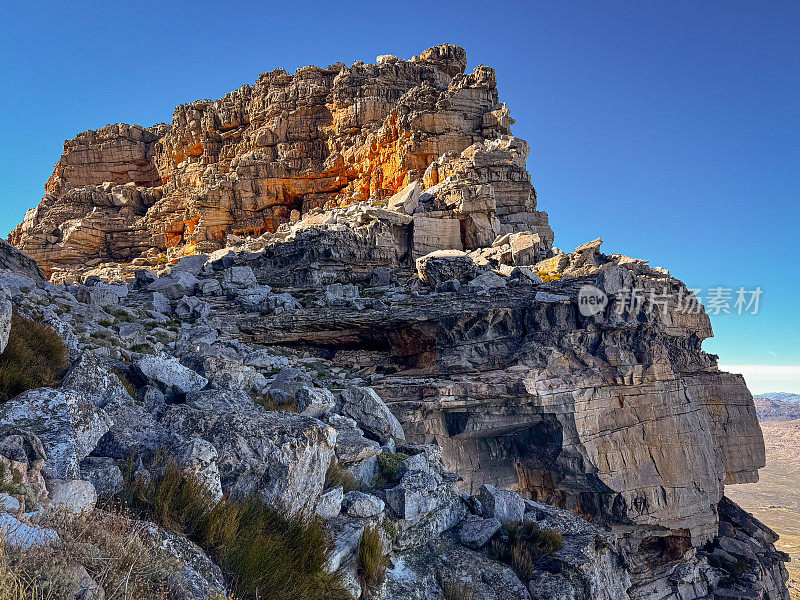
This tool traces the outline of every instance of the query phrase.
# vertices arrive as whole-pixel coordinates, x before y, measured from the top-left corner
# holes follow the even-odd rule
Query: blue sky
[[[173,106],[199,98],[217,98],[273,68],[373,60],[377,54],[391,53],[405,58],[444,41],[466,47],[471,69],[482,62],[497,69],[500,93],[517,120],[514,131],[534,148],[529,162],[542,210],[548,210],[558,246],[568,250],[601,235],[606,250],[649,259],[695,287],[763,288],[759,314],[712,316],[717,337],[704,345],[727,365],[795,366],[786,380],[768,377],[761,387],[780,384],[783,391],[800,392],[800,317],[797,309],[800,146],[797,129],[800,124],[800,2],[589,0],[580,2],[480,2],[324,3],[206,2],[68,3],[4,3],[0,74],[4,89],[0,125],[0,234],[5,235],[39,199],[64,141],[81,131],[120,121],[145,125],[171,120]]]

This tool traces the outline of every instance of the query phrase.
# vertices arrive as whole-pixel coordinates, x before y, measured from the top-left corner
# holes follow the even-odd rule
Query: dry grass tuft
[[[0,402],[4,402],[28,390],[43,387],[55,387],[60,383],[69,364],[69,350],[55,331],[41,323],[24,318],[15,310],[12,316],[12,324],[7,347],[0,356]]]
[[[332,460],[326,473],[324,487],[327,488],[342,486],[345,493],[361,489],[359,482],[348,472],[341,466],[335,457]]]
[[[523,581],[528,581],[534,574],[538,560],[542,557],[563,548],[563,538],[558,531],[551,529],[540,529],[534,521],[525,522],[509,523],[504,526],[492,542],[489,550],[491,555],[505,563],[509,564]]]
[[[358,544],[356,562],[357,571],[362,587],[366,590],[380,585],[385,578],[388,559],[383,552],[383,544],[379,525],[364,527]]]
[[[215,504],[203,486],[192,478],[181,473],[178,465],[168,464],[161,475],[148,482],[127,482],[124,496],[131,507],[176,533],[184,534],[206,551],[224,571],[238,598],[279,598],[283,600],[352,600],[338,576],[325,573],[324,566],[328,558],[329,546],[321,521],[287,513],[264,503],[257,496],[235,501],[226,497]]]

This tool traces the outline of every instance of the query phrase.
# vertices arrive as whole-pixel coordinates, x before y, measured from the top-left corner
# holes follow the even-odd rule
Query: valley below
[[[730,486],[726,487],[726,494],[733,500],[779,534],[781,539],[775,544],[777,549],[789,553],[792,561],[786,564],[790,575],[788,584],[791,596],[795,600],[800,598],[800,420],[783,420],[769,419],[761,422],[766,450],[766,466],[760,470],[760,479],[758,483]]]

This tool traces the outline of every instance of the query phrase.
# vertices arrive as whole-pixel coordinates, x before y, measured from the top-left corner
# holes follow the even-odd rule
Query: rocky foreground
[[[764,462],[764,445],[751,396],[741,376],[723,373],[700,346],[712,333],[708,317],[679,280],[641,260],[602,252],[599,238],[567,253],[557,249],[526,170],[527,144],[509,134],[512,121],[498,99],[494,72],[482,66],[465,76],[466,54],[445,44],[406,61],[384,56],[376,64],[301,69],[293,76],[276,71],[216,102],[202,101],[178,108],[170,127],[111,126],[68,141],[43,201],[9,237],[43,268],[6,244],[0,246],[0,351],[12,334],[13,314],[43,323],[57,332],[69,349],[68,370],[53,387],[28,389],[0,405],[0,462],[12,487],[3,499],[6,545],[27,551],[33,545],[59,551],[67,542],[46,516],[53,510],[102,512],[129,482],[156,479],[166,456],[217,502],[250,498],[323,521],[329,545],[324,571],[337,574],[353,597],[397,599],[645,599],[754,598],[787,599],[785,555],[774,548],[777,535],[724,496],[725,486],[755,481]],[[174,562],[161,570],[169,597],[205,599],[237,588],[218,556],[139,514],[153,547],[168,547]],[[497,551],[513,528],[528,523],[552,542],[527,564]],[[386,575],[372,581],[365,576],[362,541],[374,527],[380,532]],[[103,598],[108,591],[92,577],[92,565],[72,558],[78,598]],[[603,300],[594,311],[582,304],[587,288]]]

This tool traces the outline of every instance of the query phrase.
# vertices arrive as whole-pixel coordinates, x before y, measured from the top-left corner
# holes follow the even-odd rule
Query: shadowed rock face
[[[475,492],[483,482],[522,491],[531,498],[566,507],[608,525],[638,525],[681,532],[695,545],[712,538],[717,528],[716,506],[722,496],[723,484],[753,481],[764,462],[763,442],[750,395],[741,376],[717,372],[716,358],[701,351],[701,341],[712,334],[706,313],[684,314],[675,309],[683,284],[653,272],[637,277],[639,286],[670,290],[670,306],[663,313],[644,306],[615,315],[615,296],[602,314],[586,318],[577,309],[577,293],[583,283],[601,285],[593,276],[539,286],[520,286],[478,295],[470,291],[401,300],[381,310],[356,311],[332,307],[293,311],[278,317],[225,315],[226,320],[259,342],[323,348],[345,365],[387,373],[372,383],[399,418],[410,440],[441,445],[446,466],[464,478],[466,489]]]
[[[367,199],[383,201],[417,180],[427,188],[443,183],[448,176],[461,171],[464,175],[448,185],[429,220],[449,216],[456,242],[470,247],[490,243],[499,232],[540,227],[552,243],[546,216],[536,212],[536,197],[524,166],[529,147],[519,140],[500,163],[493,162],[493,149],[478,147],[463,159],[458,156],[469,147],[510,134],[512,120],[506,107],[499,101],[494,70],[482,65],[465,74],[466,54],[462,48],[446,44],[427,50],[407,61],[384,55],[376,64],[335,64],[325,68],[307,66],[290,75],[280,69],[260,75],[254,85],[245,85],[216,101],[201,100],[175,108],[172,123],[146,128],[121,123],[82,133],[64,143],[64,152],[47,184],[45,197],[8,239],[36,259],[50,275],[54,268],[72,271],[105,262],[127,262],[149,252],[205,252],[223,247],[228,235],[261,235],[317,207],[343,206]],[[484,170],[494,167],[492,174],[472,178],[459,161]],[[420,237],[437,233],[431,223],[419,221]]]

